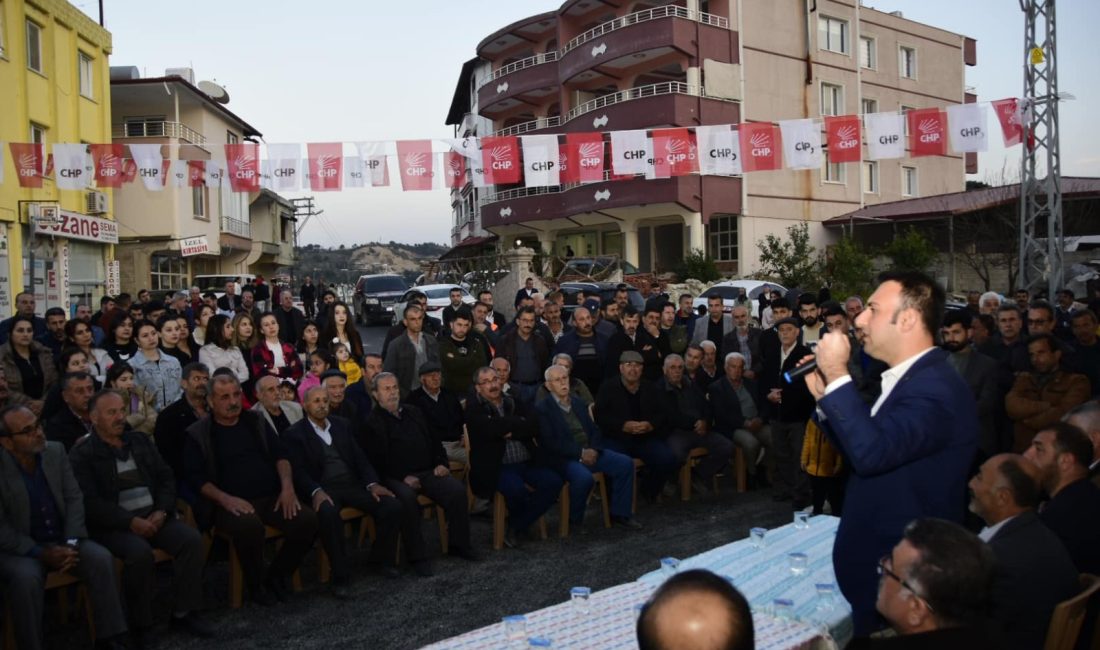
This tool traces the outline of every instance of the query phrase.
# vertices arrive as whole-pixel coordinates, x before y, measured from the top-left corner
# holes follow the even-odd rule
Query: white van
[[[226,274],[224,275],[198,275],[193,278],[192,286],[197,286],[200,290],[200,294],[204,294],[209,291],[214,291],[219,299],[225,294],[225,287],[228,282],[232,281],[236,283],[235,294],[240,296],[242,287],[250,282],[255,280],[255,275],[249,274]]]

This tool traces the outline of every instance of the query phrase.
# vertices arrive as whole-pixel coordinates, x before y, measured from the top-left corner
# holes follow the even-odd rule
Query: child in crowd
[[[347,385],[350,386],[360,381],[362,377],[362,371],[358,362],[352,359],[351,354],[346,344],[342,343],[337,343],[334,347],[335,357],[338,363],[339,370],[345,374],[347,378]]]
[[[325,371],[334,367],[336,362],[331,353],[322,349],[316,349],[309,354],[308,362],[308,369],[299,384],[297,389],[299,400],[297,401],[304,403],[306,392],[311,388],[320,385],[320,377]]]
[[[806,428],[801,456],[801,468],[809,475],[812,497],[813,515],[823,514],[824,501],[829,500],[832,515],[839,517],[842,512],[846,477],[841,475],[843,458],[839,451],[831,444],[823,430],[811,419]]]
[[[281,382],[279,386],[280,400],[298,403],[298,396],[296,390],[295,383],[291,380],[288,379]]]
[[[121,394],[128,413],[126,421],[133,429],[152,435],[154,430],[157,414],[153,395],[145,391],[142,387],[135,384],[133,368],[126,362],[120,362],[115,364],[107,371],[105,387]]]

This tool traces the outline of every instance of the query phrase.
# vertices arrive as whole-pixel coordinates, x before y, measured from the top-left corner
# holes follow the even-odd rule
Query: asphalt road
[[[357,325],[364,347],[365,352],[369,352],[380,353],[387,332],[390,326],[391,325],[377,325],[371,326]]]

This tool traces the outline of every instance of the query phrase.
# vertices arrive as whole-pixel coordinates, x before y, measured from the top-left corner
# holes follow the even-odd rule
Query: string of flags
[[[118,188],[139,180],[146,190],[159,191],[166,187],[226,187],[232,192],[283,191],[327,191],[390,186],[390,167],[395,168],[404,192],[463,187],[469,174],[474,186],[517,185],[544,187],[639,177],[652,179],[694,174],[727,176],[770,170],[819,168],[825,163],[861,162],[865,143],[869,160],[930,156],[987,151],[989,145],[988,114],[990,107],[998,121],[1005,147],[1022,143],[1027,102],[1014,98],[994,101],[892,112],[793,120],[644,130],[386,141],[309,143],[301,144],[228,143],[209,160],[178,159],[178,145],[167,145],[177,156],[164,157],[165,145],[56,143],[47,156],[45,144],[8,143],[20,187],[41,188],[46,177],[52,177],[58,189]],[[437,152],[437,141],[447,148]]]

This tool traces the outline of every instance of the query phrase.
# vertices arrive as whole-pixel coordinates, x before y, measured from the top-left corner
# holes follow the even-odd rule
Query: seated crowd
[[[33,294],[18,294],[16,315],[0,323],[0,571],[19,648],[43,647],[43,594],[48,573],[69,571],[88,584],[98,643],[105,647],[143,646],[151,632],[155,550],[171,561],[175,577],[171,624],[202,638],[215,632],[200,616],[207,533],[232,544],[250,600],[265,607],[287,599],[291,578],[317,540],[331,563],[330,594],[347,599],[354,569],[344,535],[346,508],[374,521],[368,565],[386,578],[400,576],[399,549],[416,576],[432,576],[434,561],[421,527],[422,497],[444,513],[448,554],[477,561],[469,520],[500,497],[506,509],[505,546],[520,547],[567,486],[569,525],[584,532],[587,500],[598,479],[606,483],[611,522],[637,531],[635,493],[650,503],[676,493],[680,471],[690,472],[689,490],[707,494],[717,476],[742,471],[749,486],[774,486],[774,499],[792,509],[842,514],[847,470],[843,455],[814,422],[815,403],[804,381],[784,379],[828,331],[846,335],[852,346],[847,369],[867,405],[878,401],[885,364],[864,353],[855,320],[864,306],[859,296],[835,303],[823,292],[764,292],[756,305],[744,294],[729,307],[716,296],[697,314],[688,294],[673,302],[655,288],[639,311],[621,290],[605,303],[591,295],[568,307],[561,292],[518,291],[513,321],[496,312],[489,290],[470,307],[455,290],[440,322],[427,315],[427,296],[415,293],[378,353],[365,351],[348,306],[326,290],[316,321],[304,318],[287,290],[272,296],[273,311],[260,311],[250,286],[236,296],[232,282],[223,297],[184,291],[160,301],[104,298],[97,314],[80,304],[73,319],[56,307],[37,317]],[[1077,573],[1100,573],[1100,379],[1096,313],[1069,300],[1005,302],[994,294],[945,316],[941,344],[974,393],[983,430],[971,488],[974,533],[937,521],[914,521],[881,571],[879,612],[902,634],[930,633],[938,628],[969,628],[988,610],[1015,648],[1039,647],[1055,604],[1077,593]],[[689,621],[676,612],[706,577],[689,577],[652,602],[637,624],[651,647]],[[728,609],[727,632],[753,632],[740,595],[719,592],[715,602]],[[263,550],[269,526],[281,532],[279,550],[265,567]],[[122,562],[119,586],[112,557]]]

